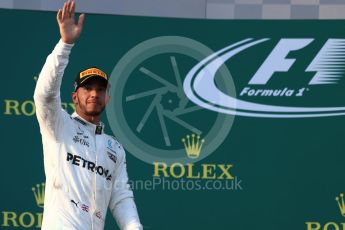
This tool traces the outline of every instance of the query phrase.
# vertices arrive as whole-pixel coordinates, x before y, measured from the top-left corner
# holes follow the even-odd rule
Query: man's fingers
[[[58,12],[59,20],[61,21],[65,19],[74,18],[75,8],[75,1],[73,1],[69,0],[65,2],[62,9],[60,9],[61,13]]]
[[[85,14],[81,14],[78,19],[78,26],[80,29],[81,30],[82,29],[85,16]]]
[[[57,14],[57,18],[58,22],[60,22],[62,18],[62,13],[61,9],[59,9]]]
[[[67,9],[66,11],[67,7],[67,3],[65,2],[62,9],[62,14],[61,19],[64,19],[66,17]]]
[[[67,2],[67,17],[71,17],[73,5],[73,1],[68,0],[70,1]]]
[[[71,3],[70,12],[72,19],[74,17],[75,11],[75,1],[73,0]]]

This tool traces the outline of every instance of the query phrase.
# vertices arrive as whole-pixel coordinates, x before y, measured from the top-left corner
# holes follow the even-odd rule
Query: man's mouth
[[[88,104],[100,104],[96,101],[87,101]]]

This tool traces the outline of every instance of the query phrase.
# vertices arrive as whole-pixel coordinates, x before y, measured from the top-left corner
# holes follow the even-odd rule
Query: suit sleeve
[[[113,216],[117,222],[121,230],[142,230],[143,228],[140,222],[136,206],[134,200],[133,193],[128,183],[128,178],[126,166],[125,154],[123,149],[122,159],[120,159],[120,164],[116,171],[115,175],[115,179],[111,196],[109,207],[111,211]]]
[[[66,112],[62,110],[61,104],[60,91],[61,84],[64,71],[68,63],[70,54],[73,44],[67,44],[60,40],[52,52],[47,58],[45,63],[38,78],[34,94],[34,98],[36,110],[36,114],[40,127],[42,135],[48,135],[52,138],[59,140],[58,132],[58,128],[62,123]]]

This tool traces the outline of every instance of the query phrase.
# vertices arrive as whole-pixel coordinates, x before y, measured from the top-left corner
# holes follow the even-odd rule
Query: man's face
[[[87,116],[99,116],[103,111],[105,107],[109,100],[109,96],[107,92],[107,86],[101,81],[97,79],[90,79],[82,86],[77,89],[77,91],[72,93],[72,98],[74,103],[76,107],[76,111],[83,114]]]

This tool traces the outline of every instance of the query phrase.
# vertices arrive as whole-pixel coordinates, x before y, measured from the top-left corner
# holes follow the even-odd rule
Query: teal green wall
[[[345,82],[341,77],[336,85],[306,86],[314,73],[304,71],[329,37],[345,39],[344,21],[311,21],[197,20],[95,15],[87,15],[82,35],[73,49],[69,65],[66,69],[62,87],[62,101],[69,104],[75,74],[81,69],[91,66],[97,66],[107,72],[118,85],[112,85],[111,91],[112,103],[103,118],[107,132],[119,138],[127,150],[128,172],[132,183],[138,183],[134,189],[136,203],[145,229],[229,229],[241,230],[258,229],[284,230],[299,229],[311,229],[306,222],[318,222],[321,227],[330,222],[324,229],[342,229],[341,224],[344,220],[335,198],[345,191],[343,179],[345,172],[344,116],[284,119],[246,117],[221,114],[204,109],[178,117],[202,132],[201,137],[206,139],[198,159],[187,159],[181,139],[191,132],[172,120],[164,117],[171,144],[167,146],[164,139],[157,111],[153,112],[140,133],[135,130],[152,100],[152,96],[131,103],[125,100],[130,95],[162,87],[160,83],[149,78],[139,70],[143,66],[176,86],[170,57],[176,58],[182,80],[191,68],[207,55],[245,38],[272,38],[269,42],[242,53],[226,63],[227,68],[218,78],[217,83],[223,91],[234,95],[235,91],[227,92],[235,87],[237,95],[269,54],[281,38],[314,38],[315,42],[303,50],[289,54],[288,58],[296,58],[296,63],[288,73],[276,73],[267,87],[288,87],[292,88],[309,87],[310,92],[301,98],[241,98],[259,103],[294,106],[343,106]],[[13,229],[36,228],[43,209],[36,204],[32,188],[45,180],[44,174],[41,139],[32,104],[35,79],[44,63],[45,59],[59,39],[58,29],[54,13],[7,10],[0,10],[1,80],[0,107],[1,145],[1,163],[0,229]],[[160,36],[177,36],[191,39],[201,46],[195,49],[181,49],[182,45],[161,47],[145,55],[141,52],[127,60],[128,64],[122,72],[117,63],[124,63],[127,52],[143,42]],[[154,170],[154,161],[173,165],[173,175]],[[115,220],[108,214],[105,229],[115,229]],[[208,183],[220,185],[221,189],[204,187]],[[226,167],[229,174],[220,176]],[[166,110],[161,100],[158,107]],[[233,83],[228,82],[227,76],[232,76]],[[179,100],[186,99],[185,95],[179,95]],[[195,189],[183,188],[182,183]],[[187,101],[187,107],[192,107],[193,103]],[[130,152],[137,148],[144,152]],[[146,183],[146,188],[140,187],[140,183]],[[72,112],[72,108],[68,106],[67,111]],[[192,187],[200,184],[200,189]]]

